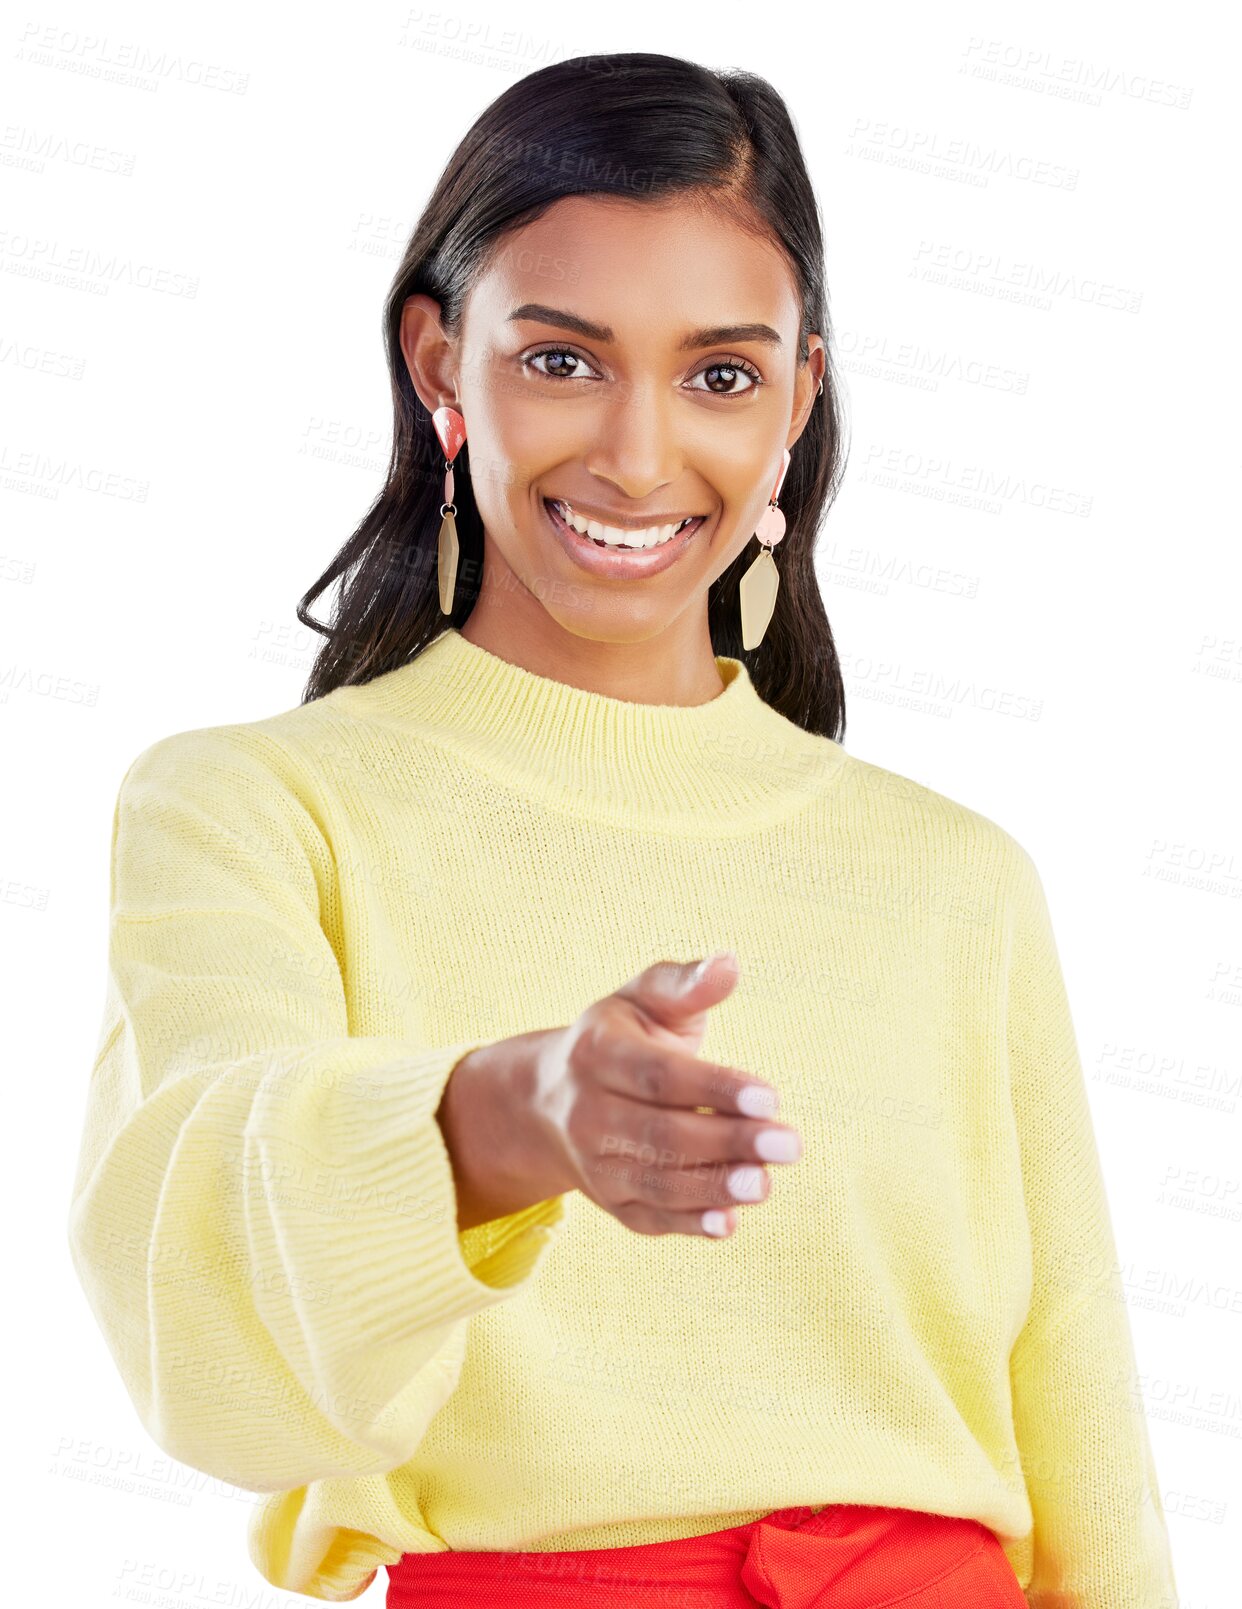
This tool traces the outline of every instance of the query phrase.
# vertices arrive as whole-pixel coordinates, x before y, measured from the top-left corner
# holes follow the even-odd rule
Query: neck
[[[519,604],[510,598],[502,605],[492,602],[496,592],[484,589],[460,633],[465,640],[524,670],[592,693],[638,703],[690,706],[703,704],[719,696],[723,687],[711,642],[705,608],[700,619],[689,612],[656,636],[642,641],[604,641],[583,637],[566,629],[528,592]]]

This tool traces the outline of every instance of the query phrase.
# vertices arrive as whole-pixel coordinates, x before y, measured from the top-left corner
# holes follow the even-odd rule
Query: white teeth
[[[565,522],[581,534],[609,546],[634,549],[646,548],[661,545],[669,540],[689,522],[634,530],[621,530],[583,517],[574,512],[571,507],[562,501],[557,501],[555,506]]]

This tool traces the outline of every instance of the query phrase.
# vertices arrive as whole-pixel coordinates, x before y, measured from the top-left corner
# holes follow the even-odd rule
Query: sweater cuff
[[[507,1290],[522,1282],[533,1272],[546,1245],[553,1239],[553,1231],[565,1219],[564,1194],[559,1194],[506,1215],[457,1231],[458,1256],[473,1279],[492,1290]],[[437,1086],[436,1109],[457,1063],[473,1050],[483,1048],[485,1041],[455,1046],[439,1059],[443,1076]],[[450,1201],[449,1214],[454,1227],[457,1221],[457,1200],[450,1155],[438,1122],[433,1116],[433,1129],[443,1154],[443,1172]]]
[[[564,1219],[564,1195],[558,1195],[505,1216],[476,1225],[458,1234],[461,1257],[476,1279],[496,1288],[509,1288],[525,1279],[533,1270],[553,1231]]]
[[[377,1372],[391,1389],[408,1373],[408,1345],[418,1334],[444,1330],[497,1303],[533,1274],[565,1214],[562,1195],[462,1232],[457,1227],[457,1199],[450,1155],[435,1114],[455,1065],[481,1042],[412,1051],[403,1041],[357,1038],[340,1044],[334,1076],[316,1081],[294,1053],[263,1081],[247,1127],[247,1169],[257,1178],[280,1180],[281,1188],[259,1192],[265,1211],[250,1211],[250,1231],[258,1268],[271,1268],[285,1261],[293,1275],[314,1273],[332,1297],[320,1313],[316,1349],[320,1359],[353,1360],[375,1388]],[[260,1300],[273,1331],[294,1347],[303,1327],[285,1295],[260,1286]]]

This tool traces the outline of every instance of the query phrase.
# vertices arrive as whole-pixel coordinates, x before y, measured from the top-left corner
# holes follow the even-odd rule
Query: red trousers
[[[1026,1609],[1025,1596],[995,1534],[980,1521],[877,1506],[830,1504],[817,1511],[808,1506],[786,1508],[743,1525],[677,1540],[609,1549],[561,1552],[444,1552],[405,1555],[389,1569],[386,1609],[453,1609],[470,1604],[523,1609],[625,1609],[645,1605],[668,1609],[849,1609]]]

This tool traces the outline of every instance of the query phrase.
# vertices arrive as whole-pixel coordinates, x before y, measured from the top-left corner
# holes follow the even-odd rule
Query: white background
[[[1206,7],[916,5],[692,13],[630,0],[621,26],[575,6],[470,4],[454,12],[363,3],[338,13],[260,11],[229,2],[191,13],[135,4],[12,10],[1,31],[0,385],[3,389],[0,702],[8,777],[0,931],[6,948],[10,1365],[8,1602],[102,1604],[147,1578],[152,1602],[306,1603],[264,1586],[244,1552],[252,1498],[167,1460],[141,1428],[72,1274],[65,1237],[69,1192],[103,997],[110,814],[124,768],[145,745],[173,731],[262,717],[298,703],[318,640],[297,623],[293,606],[358,521],[380,486],[392,419],[379,329],[382,301],[416,216],[456,141],[488,102],[524,73],[575,54],[641,48],[759,70],[786,96],[803,141],[827,229],[830,306],[848,405],[850,466],[819,543],[820,575],[847,678],[848,750],[966,803],[1012,831],[1040,867],[1053,914],[1100,1142],[1160,1482],[1186,1609],[1236,1602],[1242,1335],[1242,841],[1242,584],[1236,512],[1237,459],[1236,44]]]

